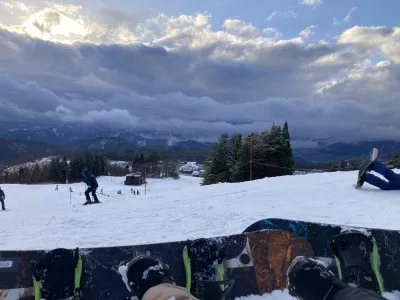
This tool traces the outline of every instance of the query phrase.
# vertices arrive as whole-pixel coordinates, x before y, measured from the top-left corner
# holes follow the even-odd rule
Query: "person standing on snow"
[[[4,202],[5,198],[5,194],[3,190],[2,190],[0,186],[0,201],[2,206],[2,210],[6,210],[5,208],[5,204]]]
[[[82,171],[82,175],[86,178],[84,178],[84,181],[88,187],[85,192],[86,200],[87,200],[85,204],[84,202],[84,205],[89,204],[91,204],[91,199],[89,195],[91,193],[94,199],[94,203],[100,203],[100,202],[97,197],[96,192],[97,187],[98,189],[98,183],[94,175],[86,168]]]

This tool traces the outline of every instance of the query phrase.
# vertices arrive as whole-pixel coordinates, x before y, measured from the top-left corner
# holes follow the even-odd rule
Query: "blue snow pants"
[[[400,190],[400,174],[396,174],[390,169],[378,161],[374,161],[371,166],[371,170],[376,172],[380,174],[388,180],[389,181],[386,181],[372,174],[368,173],[365,176],[365,182],[366,182],[383,190]]]

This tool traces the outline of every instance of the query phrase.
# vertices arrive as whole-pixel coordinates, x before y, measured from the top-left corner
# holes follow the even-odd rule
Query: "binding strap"
[[[74,280],[73,284],[74,288],[73,295],[72,294],[73,299],[78,300],[82,299],[82,293],[80,288],[83,267],[83,263],[82,258],[79,254],[79,248],[75,248],[77,249],[73,250],[72,257],[75,266],[74,269]],[[34,288],[34,294],[35,300],[42,300],[42,282],[43,278],[42,273],[36,261],[31,261],[31,267],[32,277]]]
[[[225,256],[225,250],[217,246],[216,242],[208,239],[199,239],[191,241],[187,241],[186,245],[184,246],[182,256],[184,264],[186,277],[186,289],[197,297],[201,299],[204,297],[210,299],[211,296],[223,295],[219,299],[224,299],[231,289],[233,285],[233,280],[225,280],[225,271],[223,263]]]

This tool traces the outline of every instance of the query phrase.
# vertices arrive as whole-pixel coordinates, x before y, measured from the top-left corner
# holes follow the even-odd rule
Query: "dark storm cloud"
[[[48,42],[0,30],[0,112],[3,120],[25,120],[35,122],[75,122],[99,124],[142,130],[153,129],[166,134],[172,133],[205,138],[214,138],[221,132],[239,132],[247,133],[266,129],[274,122],[289,121],[293,135],[301,137],[334,137],[352,140],[359,139],[393,138],[398,137],[400,122],[396,115],[399,110],[400,74],[399,65],[393,63],[384,63],[378,66],[362,65],[366,54],[347,51],[345,46],[329,46],[323,43],[305,45],[301,40],[273,41],[263,44],[251,43],[240,41],[235,44],[221,40],[197,47],[177,47],[184,39],[189,45],[193,40],[193,35],[188,33],[183,37],[179,34],[168,39],[164,44],[174,49],[168,52],[162,45],[144,45],[139,43],[106,45],[80,44],[67,45]],[[245,57],[241,61],[230,57]]]

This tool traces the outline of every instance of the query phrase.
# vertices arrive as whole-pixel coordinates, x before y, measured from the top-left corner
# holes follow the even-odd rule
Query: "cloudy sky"
[[[177,134],[211,140],[221,133],[262,131],[274,123],[289,122],[292,135],[298,138],[331,138],[342,140],[400,139],[400,30],[397,13],[400,9],[400,1],[396,0],[129,0],[99,1],[95,0],[55,1],[28,0],[24,1],[0,1],[0,121],[38,124],[85,123],[154,131],[163,134]]]

